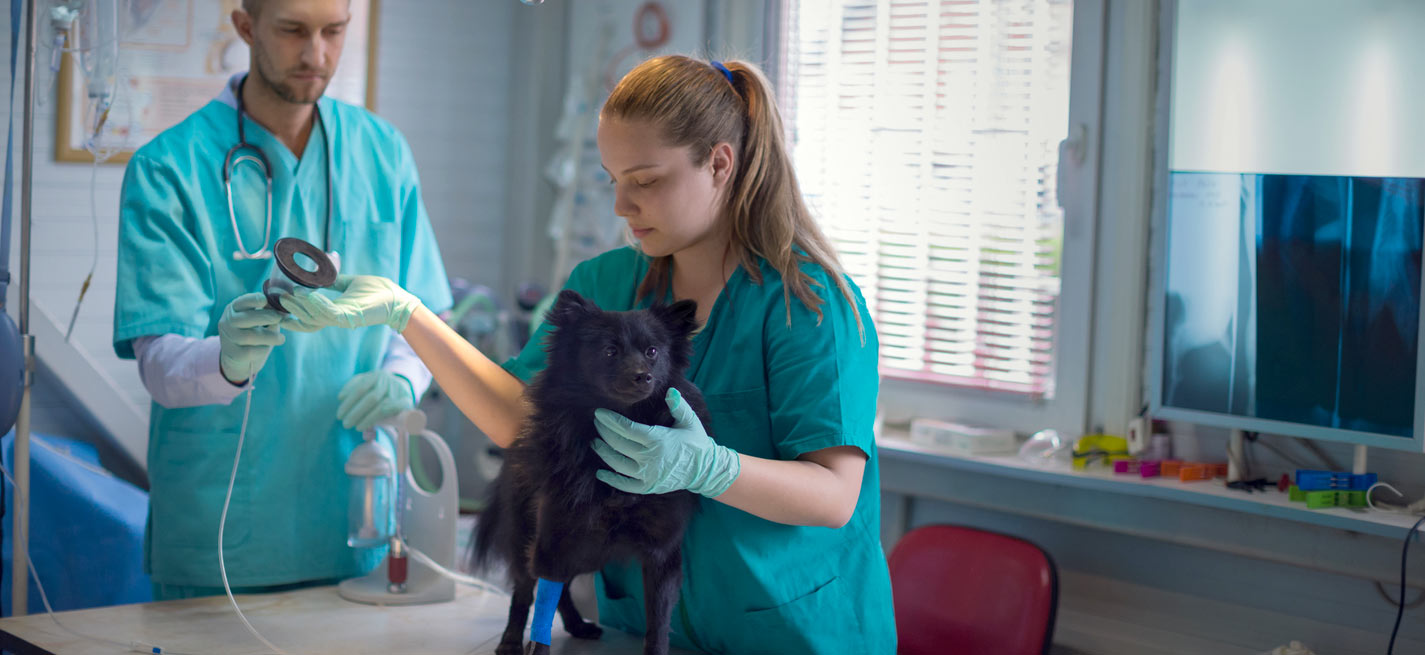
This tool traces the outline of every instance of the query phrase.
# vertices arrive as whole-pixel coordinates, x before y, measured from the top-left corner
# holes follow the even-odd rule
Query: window
[[[943,398],[948,386],[1013,401],[1044,404],[1056,397],[1056,367],[1063,366],[1063,268],[1065,214],[1059,204],[1059,147],[1070,128],[1071,47],[1077,18],[1071,0],[786,0],[783,6],[781,95],[800,181],[812,210],[837,246],[843,264],[868,300],[880,335],[882,376],[890,380],[930,383]],[[1082,319],[1081,338],[1087,334],[1087,309],[1070,312]]]

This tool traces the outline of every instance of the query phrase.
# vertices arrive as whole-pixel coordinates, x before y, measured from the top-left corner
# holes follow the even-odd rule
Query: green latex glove
[[[368,430],[378,422],[415,406],[414,392],[411,383],[405,378],[389,371],[377,370],[356,375],[344,385],[338,395],[339,405],[336,415],[346,429]]]
[[[280,328],[285,331],[290,331],[308,333],[320,331],[325,326],[317,325],[308,325],[289,313],[280,323]]]
[[[225,378],[236,383],[245,382],[258,372],[265,363],[273,347],[286,341],[278,326],[284,318],[281,313],[267,307],[267,298],[261,293],[249,293],[236,298],[226,307],[218,322],[218,335],[220,346],[220,369]]]
[[[637,423],[607,409],[596,409],[595,424],[601,438],[592,443],[595,451],[613,471],[602,470],[595,472],[598,479],[615,488],[629,493],[656,494],[687,490],[709,497],[716,497],[727,490],[740,474],[740,460],[737,452],[716,442],[707,434],[693,409],[683,399],[676,389],[670,388],[665,399],[674,419],[672,427],[654,426]]]
[[[282,296],[279,301],[295,321],[310,328],[335,327],[356,328],[377,325],[386,325],[399,332],[404,330],[412,314],[421,304],[417,298],[389,279],[377,276],[361,276],[340,275],[330,289],[341,293],[336,298],[330,299],[315,291],[299,288],[295,293]]]

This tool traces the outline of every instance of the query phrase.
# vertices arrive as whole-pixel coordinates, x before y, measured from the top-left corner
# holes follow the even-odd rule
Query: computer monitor
[[[1174,3],[1164,51],[1170,57],[1164,121],[1158,121],[1158,158],[1155,168],[1148,388],[1150,412],[1157,417],[1231,428],[1420,451],[1425,450],[1425,414],[1420,343],[1423,221],[1425,214],[1425,122],[1418,118],[1425,101],[1425,42],[1425,3],[1400,0],[1194,0]]]
[[[1161,303],[1160,361],[1153,415],[1212,425],[1413,450],[1420,450],[1419,374],[1422,261],[1422,226],[1425,222],[1425,179],[1246,173],[1171,172],[1169,178]]]

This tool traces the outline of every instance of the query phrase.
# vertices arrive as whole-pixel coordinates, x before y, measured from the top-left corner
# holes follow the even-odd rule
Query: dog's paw
[[[551,646],[533,641],[527,643],[524,653],[524,655],[549,655]]]
[[[603,631],[597,624],[589,621],[581,621],[575,624],[565,624],[566,632],[578,639],[597,639],[602,635]]]
[[[524,651],[519,640],[514,641],[502,641],[495,650],[496,655],[521,655]]]

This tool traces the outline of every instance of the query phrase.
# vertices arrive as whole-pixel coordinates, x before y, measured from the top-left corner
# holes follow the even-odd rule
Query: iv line
[[[471,576],[452,571],[444,567],[427,555],[401,539],[402,546],[416,561],[426,566],[438,574],[457,583],[473,587],[496,595],[508,597],[509,593],[487,581]]]
[[[223,541],[226,519],[234,486],[249,417],[253,391],[255,387],[255,373],[250,373],[248,379],[249,387],[246,391],[246,398],[241,426],[232,469],[222,510],[218,535],[218,562],[225,592],[234,610],[247,630],[268,648],[278,655],[288,655],[287,653],[271,643],[250,624],[236,602],[226,573],[223,549]]]

